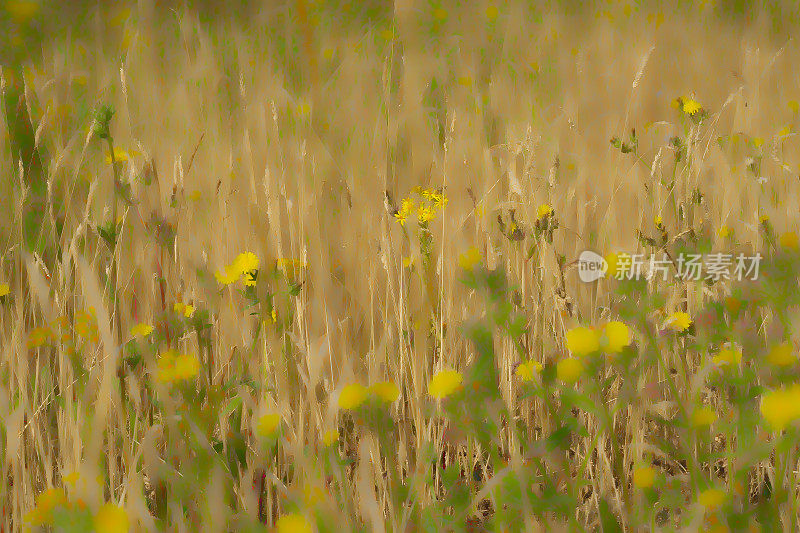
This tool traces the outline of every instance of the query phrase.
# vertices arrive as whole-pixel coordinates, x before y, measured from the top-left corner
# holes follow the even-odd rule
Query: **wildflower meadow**
[[[791,1],[547,1],[346,0],[59,2],[44,0],[0,0],[0,532],[273,532],[800,531],[800,137],[799,6]]]

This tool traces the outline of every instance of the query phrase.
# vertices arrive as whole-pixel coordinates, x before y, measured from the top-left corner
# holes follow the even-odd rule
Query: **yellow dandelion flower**
[[[691,416],[691,423],[692,427],[699,428],[709,426],[717,420],[717,415],[715,411],[707,407],[702,407],[694,410]]]
[[[525,362],[518,365],[515,371],[515,375],[523,381],[532,381],[536,375],[540,373],[542,369],[542,364],[534,360],[529,360]]]
[[[130,328],[130,335],[133,337],[147,337],[152,333],[154,329],[151,325],[144,323],[139,323]]]
[[[689,314],[685,312],[675,312],[670,315],[664,324],[664,327],[677,332],[684,332],[691,326],[692,320]]]
[[[798,236],[796,232],[786,232],[780,235],[779,241],[780,245],[784,248],[794,250],[798,250]]]
[[[765,224],[769,222],[770,218],[768,215],[764,214],[763,214],[759,216],[759,221],[761,224]]]
[[[761,397],[760,411],[771,427],[777,431],[781,431],[791,423],[800,418],[800,384],[796,384],[787,388],[783,388],[767,392]]]
[[[256,427],[256,433],[263,438],[269,438],[273,437],[279,428],[281,421],[280,415],[275,413],[269,413],[259,417]]]
[[[26,344],[28,348],[37,348],[47,343],[53,336],[53,331],[48,327],[44,326],[35,328],[29,332],[28,338]]]
[[[338,404],[341,409],[348,410],[352,410],[357,408],[367,399],[367,388],[357,382],[344,387],[339,394]]]
[[[600,349],[600,339],[596,330],[586,327],[577,327],[570,330],[566,333],[567,348],[573,355],[580,356],[584,356],[592,353]]]
[[[400,392],[397,385],[388,381],[383,381],[372,384],[368,389],[369,394],[383,402],[388,403],[393,403],[399,396]]]
[[[113,154],[114,156],[114,161],[117,163],[122,163],[127,161],[130,159],[131,155],[126,151],[115,146]],[[111,164],[112,162],[111,154],[107,154],[105,159],[107,164]]]
[[[740,348],[736,347],[725,347],[720,350],[717,355],[713,356],[712,359],[713,363],[718,366],[737,365],[741,362],[742,356],[742,352]]]
[[[682,106],[682,110],[685,114],[690,115],[694,115],[702,110],[702,106],[698,102],[691,98],[683,99]]]
[[[10,294],[10,285],[7,283],[0,283],[0,297],[2,297],[6,296]]]
[[[260,263],[258,256],[251,252],[245,252],[238,255],[235,259],[233,263],[235,270],[241,273],[244,273],[258,270]]]
[[[421,225],[426,224],[432,220],[436,217],[436,210],[432,207],[420,205],[417,211],[417,217],[418,221]]]
[[[480,252],[477,247],[473,246],[464,253],[460,254],[458,260],[459,266],[463,269],[467,271],[472,271],[477,265],[481,263],[482,258]]]
[[[569,357],[561,360],[557,363],[556,372],[558,379],[568,384],[575,383],[580,377],[584,370],[584,364],[578,359],[573,357]]]
[[[656,471],[650,466],[637,466],[633,472],[633,483],[636,488],[645,489],[651,488],[654,484],[656,479]]]
[[[612,321],[605,325],[604,331],[606,343],[605,348],[609,353],[618,353],[631,343],[631,334],[627,325],[618,321]]]
[[[436,372],[428,384],[428,394],[436,399],[444,399],[461,389],[463,384],[463,375],[458,371],[451,369],[445,369],[438,372]]]
[[[96,533],[127,533],[129,530],[129,521],[127,513],[122,507],[109,503],[105,503],[98,511],[93,520]]]
[[[730,237],[732,233],[731,229],[727,226],[724,225],[719,228],[718,232],[718,236],[722,239],[726,239]]]
[[[536,220],[540,220],[552,214],[554,209],[548,204],[541,204],[537,209],[537,215]]]
[[[339,434],[338,430],[327,430],[323,435],[322,439],[323,443],[326,447],[330,447],[337,442],[339,438]]]
[[[794,352],[792,344],[788,342],[783,342],[772,347],[767,356],[768,363],[774,366],[788,366],[797,363],[797,358]]]
[[[277,533],[312,533],[313,530],[308,520],[302,515],[294,513],[284,515],[279,518],[276,523],[276,527]]]
[[[719,489],[708,489],[701,492],[698,497],[698,502],[709,511],[713,511],[719,508],[725,502],[726,496],[725,492]]]

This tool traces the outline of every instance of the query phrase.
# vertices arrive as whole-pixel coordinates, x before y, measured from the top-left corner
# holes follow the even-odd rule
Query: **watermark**
[[[619,280],[659,279],[666,281],[671,278],[686,281],[756,280],[759,276],[761,260],[763,256],[759,253],[751,254],[737,253],[679,254],[673,257],[665,253],[648,255],[620,253],[615,256],[615,262],[611,267],[605,257],[586,249],[580,255],[577,263],[579,278],[584,282],[592,282],[602,278],[613,278]]]

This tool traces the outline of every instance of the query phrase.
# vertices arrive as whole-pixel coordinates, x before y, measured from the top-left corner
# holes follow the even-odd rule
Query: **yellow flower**
[[[257,434],[263,438],[271,438],[277,431],[281,421],[280,415],[275,413],[269,413],[260,417],[257,423],[256,430]]]
[[[709,426],[717,420],[717,414],[711,409],[707,407],[700,407],[702,408],[695,409],[691,416],[691,425],[696,428],[699,428]]]
[[[699,494],[698,501],[703,507],[710,511],[713,511],[719,508],[724,502],[726,498],[726,493],[719,489],[707,489]]]
[[[651,487],[654,485],[656,478],[656,471],[650,466],[639,466],[634,469],[633,474],[633,485],[641,489],[646,489]]]
[[[657,227],[659,226],[663,226],[663,220],[662,216],[658,215],[659,216],[654,217],[654,222]]]
[[[277,533],[312,533],[313,531],[311,525],[305,517],[299,514],[294,513],[281,516],[276,523],[276,527]]]
[[[151,325],[144,323],[140,323],[130,328],[130,335],[133,337],[147,337],[152,333],[154,329]]]
[[[763,214],[759,217],[759,222],[762,224],[766,224],[768,221],[769,223],[770,218],[768,215],[764,214]]]
[[[800,384],[796,384],[789,387],[770,391],[763,395],[761,399],[760,410],[764,417],[773,429],[780,431],[794,421],[800,418]]]
[[[540,220],[548,216],[553,213],[553,207],[548,204],[540,204],[537,210],[537,220]]]
[[[798,236],[796,232],[786,232],[780,235],[779,241],[780,245],[784,248],[794,250],[798,250]]]
[[[718,234],[721,239],[726,239],[730,237],[732,233],[731,229],[727,226],[724,225],[719,228]]]
[[[339,435],[338,430],[327,430],[323,435],[322,439],[323,443],[326,447],[330,447],[338,441]]]
[[[460,254],[458,260],[459,266],[463,269],[468,271],[472,271],[477,265],[481,263],[482,258],[480,252],[477,247],[473,247],[472,247],[464,253]]]
[[[193,314],[195,309],[194,306],[188,304],[184,304],[181,302],[176,302],[173,307],[173,310],[177,313],[182,315],[187,318],[190,318]]]
[[[463,375],[458,371],[451,369],[444,369],[434,374],[428,385],[428,391],[429,395],[436,399],[444,399],[462,388],[463,381]]]
[[[583,363],[578,358],[570,357],[561,360],[557,363],[556,372],[558,379],[568,384],[575,383],[583,373],[584,367]]]
[[[498,8],[493,4],[490,4],[486,9],[485,13],[487,18],[490,22],[496,20],[498,16],[499,12]]]
[[[692,320],[688,313],[682,312],[675,312],[669,316],[664,325],[667,328],[677,332],[682,332],[687,330],[692,325]]]
[[[0,283],[0,297],[2,297],[6,296],[11,293],[10,292],[10,287],[8,283]]]
[[[47,343],[53,336],[53,331],[48,327],[44,326],[35,328],[29,332],[28,338],[26,344],[28,348],[37,348]]]
[[[398,211],[394,216],[395,216],[403,227],[407,219],[413,212],[415,208],[415,201],[411,198],[406,198],[402,200],[400,209]]]
[[[386,403],[392,403],[399,397],[400,391],[396,384],[388,381],[382,381],[371,385],[368,389],[369,394]]]
[[[417,214],[418,222],[422,225],[427,223],[435,218],[436,214],[436,210],[432,207],[421,205],[418,207]]]
[[[797,362],[797,358],[794,354],[793,346],[788,342],[783,342],[772,347],[767,356],[767,361],[774,366],[788,366]]]
[[[532,381],[537,374],[542,370],[542,364],[532,359],[518,365],[515,371],[515,375],[523,381]]]
[[[742,356],[742,352],[740,348],[736,347],[725,347],[719,351],[717,355],[712,357],[712,362],[718,366],[737,365],[741,362]]]
[[[122,507],[109,503],[105,503],[98,511],[93,520],[96,533],[127,533],[129,530],[129,520],[126,512]]]
[[[115,146],[114,151],[114,161],[117,163],[127,162],[130,158],[130,154],[124,150],[123,150]],[[112,163],[112,159],[110,155],[106,155],[106,161],[107,165]]]
[[[566,334],[567,347],[572,354],[578,356],[585,356],[599,350],[600,346],[600,340],[597,332],[593,329],[585,327],[577,327],[568,331]]]
[[[702,106],[696,101],[690,98],[682,100],[682,111],[688,115],[693,115],[697,113],[702,110]]]
[[[236,270],[242,273],[258,270],[260,262],[258,256],[251,252],[245,252],[238,255],[235,259],[233,264]]]
[[[357,408],[366,400],[367,394],[367,389],[362,385],[358,383],[354,383],[346,386],[342,389],[339,395],[338,402],[339,407],[346,410],[352,410]]]
[[[617,353],[621,352],[623,348],[629,345],[631,341],[631,334],[627,325],[618,321],[611,321],[604,327],[605,337],[607,343],[605,349],[611,353]]]

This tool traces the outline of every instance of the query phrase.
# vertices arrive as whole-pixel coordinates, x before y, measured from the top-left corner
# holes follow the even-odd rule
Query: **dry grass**
[[[406,530],[482,528],[537,529],[598,527],[607,507],[629,531],[655,526],[659,508],[630,485],[633,466],[652,457],[685,498],[686,512],[669,518],[689,529],[700,527],[704,513],[695,511],[701,467],[690,473],[653,437],[649,411],[676,407],[647,387],[662,387],[673,365],[687,406],[704,400],[726,417],[719,390],[696,385],[699,360],[680,361],[682,350],[668,350],[663,363],[630,378],[639,398],[619,399],[620,376],[598,394],[611,404],[625,403],[608,433],[593,414],[575,409],[587,431],[542,472],[577,502],[572,516],[538,516],[531,504],[515,504],[517,522],[490,522],[504,502],[491,496],[493,475],[509,464],[518,469],[561,422],[537,399],[522,397],[513,370],[522,358],[511,340],[497,336],[495,350],[500,398],[525,432],[503,420],[488,451],[428,396],[428,381],[439,368],[466,369],[477,356],[459,326],[486,311],[481,293],[462,284],[458,256],[473,246],[515,286],[516,311],[525,316],[524,353],[547,366],[565,355],[564,331],[614,319],[633,296],[622,296],[612,281],[582,284],[571,264],[583,249],[646,251],[635,232],[656,235],[655,217],[661,216],[670,237],[692,230],[722,249],[730,244],[717,231],[727,225],[743,248],[768,250],[760,215],[767,214],[776,233],[797,231],[800,157],[795,129],[800,88],[796,67],[800,58],[789,21],[775,31],[775,14],[723,15],[720,9],[596,8],[538,11],[523,2],[483,4],[435,7],[408,1],[348,8],[297,1],[205,23],[193,9],[169,11],[143,1],[126,13],[90,11],[90,28],[41,40],[41,52],[3,65],[4,94],[26,104],[43,165],[16,161],[12,147],[21,140],[8,119],[0,125],[5,216],[0,216],[0,278],[11,292],[0,301],[0,405],[2,428],[3,531],[19,530],[41,491],[64,486],[70,502],[82,501],[93,521],[104,502],[120,504],[134,530],[231,530],[265,524],[290,511],[316,517],[321,530]],[[337,395],[348,383],[397,383],[401,397],[388,408],[389,419],[366,422],[337,408]],[[728,284],[647,284],[664,306],[644,311],[642,321],[658,322],[673,308],[696,312],[730,292]],[[443,190],[449,203],[429,224],[430,250],[420,244],[418,223],[399,224],[392,212],[415,186]],[[115,199],[106,143],[88,134],[93,110],[105,102],[116,111],[110,124],[114,143],[131,156],[117,167],[128,197]],[[168,348],[197,355],[201,369],[189,386],[157,380],[159,355]],[[448,527],[423,510],[456,505],[441,466],[458,460],[471,503]],[[259,279],[247,295],[241,282],[222,287],[212,275],[247,250],[260,257]],[[45,184],[39,248],[26,248],[22,226],[39,181]],[[558,224],[551,244],[531,233],[540,204],[552,204]],[[693,96],[709,113],[700,126],[670,105],[677,96]],[[265,443],[256,429],[261,414],[278,413],[282,421],[278,441]],[[772,508],[787,529],[797,526],[795,490]],[[752,335],[771,341],[777,311],[752,318]],[[114,253],[99,233],[115,211],[122,222]],[[636,154],[623,154],[608,142],[614,135],[626,139],[634,127],[639,140]],[[41,347],[30,341],[33,330],[62,318],[64,322]],[[776,475],[768,455],[752,459],[753,480]],[[529,234],[518,242],[500,232],[512,214]],[[690,139],[688,160],[676,165],[671,136]],[[759,145],[719,146],[717,138],[739,131]],[[137,322],[155,326],[151,342],[129,340]],[[82,336],[80,312],[91,307],[97,330]],[[194,305],[194,319],[184,320],[173,309],[175,301]],[[791,467],[771,483],[795,487]],[[324,433],[338,429],[338,442],[330,449],[322,443]],[[63,520],[84,527],[79,506]],[[745,159],[762,153],[757,177]],[[722,475],[720,483],[733,490],[735,480]],[[790,323],[780,332],[796,342]]]

